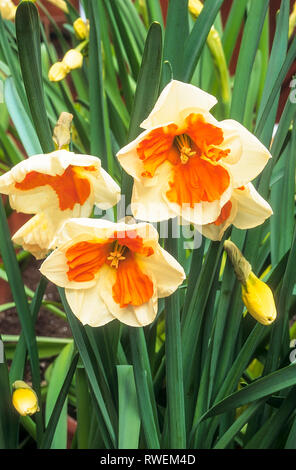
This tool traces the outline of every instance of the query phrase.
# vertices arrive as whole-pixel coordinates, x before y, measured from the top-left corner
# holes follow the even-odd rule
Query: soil
[[[36,334],[40,336],[57,337],[61,338],[66,337],[72,337],[71,332],[67,322],[63,319],[55,315],[41,306],[35,327]],[[39,269],[42,261],[37,261],[32,255],[21,264],[22,275],[24,284],[35,292],[41,276]],[[0,334],[11,335],[19,335],[21,331],[21,327],[15,307],[0,313]],[[8,217],[8,222],[12,236],[31,216],[14,212]],[[11,290],[8,283],[0,279],[0,305],[13,301]],[[44,299],[60,302],[59,294],[55,285],[49,282],[45,292]]]
[[[36,335],[41,336],[56,337],[63,338],[72,336],[70,329],[66,321],[45,309],[46,308],[41,307],[35,327]],[[15,307],[0,313],[0,334],[11,335],[19,335],[21,331],[21,327]],[[42,262],[35,260],[32,256],[26,261],[26,265],[22,271],[22,275],[25,285],[34,291],[36,290],[40,277],[39,267]],[[7,282],[0,280],[0,300],[1,304],[13,301],[11,291]],[[60,301],[58,292],[56,286],[49,282],[45,292],[44,299],[58,302]]]

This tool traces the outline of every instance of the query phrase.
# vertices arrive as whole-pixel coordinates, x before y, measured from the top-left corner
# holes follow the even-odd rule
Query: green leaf
[[[183,54],[185,43],[189,33],[188,16],[188,0],[178,1],[180,0],[170,0],[168,7],[165,32],[163,56],[165,60],[169,61],[171,65],[173,73],[173,78],[178,80],[182,79],[183,71]]]
[[[15,21],[16,25],[16,34],[22,75],[25,87],[33,121],[40,143],[44,153],[50,152],[54,150],[52,135],[47,116],[44,99],[44,94],[42,80],[40,42],[40,31],[38,10],[31,1],[21,2],[17,9]]]
[[[77,441],[78,449],[87,449],[90,435],[91,407],[87,376],[85,370],[82,366],[78,366],[76,372],[76,379],[75,383],[77,408]]]
[[[230,115],[232,119],[242,122],[245,110],[245,107],[250,80],[252,70],[262,30],[268,6],[268,0],[262,0],[259,2],[252,2],[250,8],[245,26],[238,59],[236,69],[232,98]]]
[[[247,444],[246,443],[245,449],[268,449],[272,448],[272,445],[276,439],[284,429],[291,415],[295,410],[295,387],[293,387],[283,402],[279,409],[270,416],[260,428],[257,433],[253,436]]]
[[[5,80],[4,91],[5,101],[11,118],[14,124],[19,136],[22,143],[28,156],[42,153],[42,149],[39,142],[35,129],[32,125],[30,117],[27,114],[15,87],[12,77]]]
[[[46,425],[48,424],[51,415],[53,411],[70,366],[73,354],[74,348],[73,342],[72,342],[65,346],[59,355],[54,361],[47,393],[45,413]],[[55,428],[54,433],[50,447],[52,449],[65,449],[67,446],[67,401],[66,398],[64,404],[61,410],[60,415]]]
[[[118,449],[138,449],[141,419],[140,418],[138,406],[136,389],[133,371],[133,366],[127,365],[117,365],[118,383],[118,397],[119,417],[118,440]]]
[[[8,370],[6,360],[5,360],[3,347],[1,341],[1,335],[0,337],[0,356],[2,360],[0,363],[0,388],[1,392],[0,409],[0,449],[7,449],[15,447],[17,439],[17,435],[11,433],[12,425],[15,418],[12,411],[11,390],[10,390]]]
[[[76,368],[79,357],[77,353],[73,358],[64,381],[54,405],[53,411],[52,412],[41,443],[41,449],[50,449],[52,441],[54,437],[56,428],[69,390]]]
[[[183,375],[182,352],[180,313],[180,304],[179,289],[174,293],[165,299],[165,344],[166,366],[167,415],[168,423],[168,435],[165,439],[171,449],[186,449],[185,407],[184,402],[184,390]],[[178,259],[178,240],[172,237],[172,221],[170,221],[169,228],[169,233],[167,241],[167,249],[171,255]]]
[[[68,344],[74,341],[70,338],[59,338],[40,336],[36,336],[36,338],[39,356],[40,359],[51,358],[60,354],[63,348]],[[7,359],[15,359],[16,349],[22,337],[17,335],[3,335],[3,339],[5,347],[5,351]],[[19,373],[12,374],[11,366],[10,368],[10,376],[15,376],[19,378],[22,375]],[[13,382],[16,378],[14,380],[10,380]]]
[[[296,384],[296,366],[293,364],[290,365],[257,380],[238,391],[232,394],[216,404],[201,417],[201,421],[213,416],[232,410],[238,407],[270,395],[276,392],[292,386]]]
[[[7,274],[8,279],[18,314],[22,329],[23,330],[30,359],[33,387],[37,395],[39,403],[41,402],[40,383],[40,378],[39,359],[35,333],[31,315],[27,300],[21,275],[11,240],[10,233],[2,200],[0,200],[0,248],[1,254]],[[42,418],[42,410],[36,414],[37,430],[38,439],[40,439],[43,431]]]
[[[157,23],[153,23],[150,28],[147,35],[143,56],[140,70],[138,78],[136,91],[133,106],[128,136],[128,142],[136,138],[140,131],[139,125],[148,115],[152,109],[157,99],[160,80],[160,75],[162,51],[162,33],[160,25]],[[122,174],[122,193],[125,194],[126,202],[126,207],[130,202],[133,182],[131,177],[124,172]]]
[[[212,0],[206,2],[201,13],[198,17],[190,34],[185,43],[185,49],[183,55],[183,73],[181,79],[185,82],[190,82],[203,49],[205,43],[210,30],[224,0]]]
[[[244,17],[247,4],[249,0],[233,0],[230,12],[228,15],[227,22],[223,33],[222,42],[226,60],[228,64],[232,56],[241,27],[242,22]]]
[[[115,448],[116,438],[113,424],[112,423],[98,383],[97,373],[98,373],[95,359],[87,336],[84,329],[77,318],[73,314],[67,302],[63,288],[58,288],[61,298],[61,299],[65,309],[75,342],[86,371],[98,408],[102,416],[103,420],[100,424],[105,426],[110,438],[112,444]],[[105,437],[105,430],[101,430]]]
[[[265,400],[258,400],[247,407],[243,412],[233,423],[228,429],[220,438],[215,444],[214,449],[223,449],[227,447],[243,427],[257,411],[261,407]]]
[[[157,412],[153,388],[153,384],[151,374],[144,333],[142,328],[130,328],[129,332],[135,380],[136,385],[138,402],[147,448],[152,449],[160,449],[159,436],[159,429],[157,417]]]
[[[89,75],[90,91],[89,89],[91,136],[91,153],[101,158],[103,168],[113,173],[113,157],[111,148],[110,133],[106,100],[103,83],[103,64],[101,50],[101,35],[99,19],[102,6],[100,2],[95,3],[90,2],[90,37],[89,52],[90,58]]]
[[[296,54],[296,36],[292,42],[288,50],[286,57],[282,66],[279,72],[276,77],[273,87],[270,93],[261,115],[260,119],[261,120],[257,121],[255,132],[259,137],[262,133],[264,128],[270,112],[272,108],[277,95],[290,68],[295,58]]]

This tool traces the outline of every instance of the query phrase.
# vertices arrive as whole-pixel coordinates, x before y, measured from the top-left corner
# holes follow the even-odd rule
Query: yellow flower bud
[[[52,81],[56,82],[61,80],[64,79],[69,71],[69,69],[65,63],[63,62],[56,62],[56,63],[52,65],[49,71],[48,76],[49,80]]]
[[[0,14],[4,20],[12,20],[15,18],[16,8],[16,7],[12,1],[13,0],[0,0]]]
[[[267,284],[262,281],[251,271],[244,286],[242,283],[242,299],[249,313],[259,322],[265,325],[269,325],[275,320],[277,315],[273,293]]]
[[[33,389],[26,384],[25,382],[21,381],[16,381],[13,385],[14,390],[12,397],[12,402],[14,407],[21,416],[32,415],[39,411],[38,400],[37,396]]]
[[[289,40],[292,35],[296,25],[296,3],[295,1],[293,8],[293,9],[290,15],[289,20],[289,31],[288,36],[289,38]]]
[[[276,319],[277,313],[273,294],[269,286],[258,278],[252,271],[252,267],[244,257],[241,252],[235,244],[229,240],[224,242],[224,247],[234,268],[235,273],[242,286],[242,299],[249,313],[259,322],[265,325],[269,325]]]
[[[197,18],[201,12],[203,8],[203,5],[201,1],[199,0],[189,0],[188,7],[189,11],[195,19],[196,18]]]
[[[74,22],[73,25],[75,33],[78,39],[83,40],[89,37],[89,22],[87,19],[85,23],[82,18],[78,17]]]
[[[65,55],[62,62],[71,70],[79,68],[81,68],[83,64],[83,55],[78,50],[74,49],[70,49]]]

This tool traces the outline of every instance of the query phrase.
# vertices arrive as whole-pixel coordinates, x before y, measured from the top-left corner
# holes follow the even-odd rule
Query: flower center
[[[126,258],[127,257],[123,256],[125,249],[126,251],[126,246],[125,246],[118,244],[118,243],[117,239],[114,244],[114,248],[112,252],[110,252],[108,257],[107,260],[111,261],[110,266],[115,268],[118,269],[119,263],[121,261],[125,260]]]
[[[192,150],[192,142],[190,138],[187,134],[182,134],[175,137],[174,142],[175,146],[176,146],[180,153],[180,159],[182,164],[185,164],[190,160],[188,159],[196,155],[196,151]]]

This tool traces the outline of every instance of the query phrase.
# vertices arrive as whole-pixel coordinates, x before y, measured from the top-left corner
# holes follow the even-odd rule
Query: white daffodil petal
[[[226,137],[230,133],[238,133],[241,143],[241,149],[236,139],[232,139],[232,145],[229,141],[231,151],[228,157],[224,158],[222,164],[229,172],[233,178],[233,187],[239,187],[253,180],[263,169],[271,157],[271,155],[267,148],[252,134],[244,127],[239,123],[233,120],[226,120],[219,123],[225,133]],[[240,159],[236,158],[241,151]]]
[[[56,231],[63,222],[63,221],[56,217],[54,218],[49,217],[44,213],[40,213],[34,216],[17,231],[12,238],[15,243],[22,246],[24,250],[28,251],[34,255],[36,259],[41,259],[45,257],[53,240]]]
[[[188,114],[192,112],[199,113],[208,112],[217,102],[217,98],[190,84],[187,84],[173,79],[164,89],[160,95],[153,109],[148,117],[141,124],[141,128],[148,129],[155,127],[162,126],[168,123],[172,122],[178,125],[182,125],[182,118],[181,113],[187,112]]]
[[[155,280],[157,287],[157,294],[159,298],[165,297],[171,295],[182,283],[186,277],[184,270],[174,257],[158,245],[153,255],[141,259],[141,266],[143,266],[143,270],[151,275]]]
[[[267,201],[263,199],[250,182],[243,190],[236,189],[233,193],[233,199],[235,199],[237,203],[237,213],[233,223],[237,228],[242,229],[246,229],[255,227],[261,224],[269,217],[273,214],[272,208],[270,206]]]
[[[120,187],[102,167],[98,173],[98,170],[95,174],[89,173],[88,178],[92,184],[94,195],[94,202],[100,209],[106,210],[113,206],[117,204],[120,199]]]
[[[65,288],[65,294],[70,307],[75,316],[81,321],[83,325],[88,325],[94,327],[103,326],[116,318],[110,313],[101,297],[99,293],[100,287],[98,282],[94,286],[88,289],[78,290]]]
[[[49,255],[46,259],[42,264],[40,268],[40,272],[52,282],[58,286],[71,289],[88,289],[92,287],[97,283],[95,279],[85,282],[81,282],[69,281],[67,274],[68,270],[67,259],[65,253],[67,247],[65,246],[63,250],[61,249],[57,249]]]
[[[169,179],[168,177],[171,172],[171,165],[167,162],[166,162],[158,168],[154,176],[155,186],[145,186],[136,181],[134,182],[131,205],[131,211],[135,218],[139,220],[145,220],[151,222],[162,221],[167,220],[176,216],[176,213],[171,209],[163,196],[169,188]]]
[[[157,242],[158,238],[158,232],[152,225],[144,222],[135,224],[114,223],[104,219],[73,218],[66,221],[65,222],[57,235],[57,240],[58,246],[71,242],[85,240],[108,240],[109,238],[114,236],[114,232],[123,232],[128,231],[130,237],[139,236],[143,239],[144,243],[150,243]]]
[[[206,237],[214,241],[220,241],[222,238],[224,233],[228,227],[232,224],[234,219],[235,219],[237,212],[237,202],[232,197],[230,201],[232,205],[230,213],[226,220],[221,223],[222,224],[217,225],[214,223],[207,224],[202,226],[196,227],[199,232]]]

